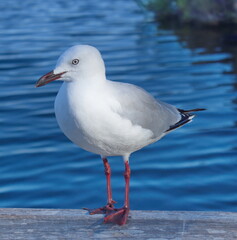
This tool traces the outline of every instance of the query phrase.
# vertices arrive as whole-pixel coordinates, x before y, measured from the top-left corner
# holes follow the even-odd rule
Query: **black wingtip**
[[[192,120],[195,115],[192,113],[195,112],[207,110],[204,108],[195,108],[197,109],[186,110],[180,109],[176,109],[180,112],[181,118],[181,120],[175,124],[171,126],[170,127],[169,129],[164,132],[169,132],[182,126],[191,121],[192,121]]]
[[[204,108],[197,108],[195,109],[188,110],[178,109],[178,111],[180,111],[182,113],[190,113],[195,112],[208,110]]]
[[[181,114],[181,120],[175,124],[171,126],[170,127],[167,131],[166,129],[166,132],[169,132],[178,128],[186,124],[191,121],[192,121],[192,119],[195,115],[193,114],[180,112]]]

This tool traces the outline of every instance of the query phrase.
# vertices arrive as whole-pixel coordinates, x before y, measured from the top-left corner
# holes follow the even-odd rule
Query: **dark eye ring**
[[[73,65],[77,65],[79,63],[79,59],[73,59],[72,62]]]

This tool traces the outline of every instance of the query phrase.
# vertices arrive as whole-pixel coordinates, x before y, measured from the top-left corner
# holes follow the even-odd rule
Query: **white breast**
[[[55,110],[56,118],[61,129],[70,140],[85,150],[106,156],[126,155],[135,151],[149,144],[156,140],[152,139],[153,133],[149,130],[137,125],[133,125],[129,119],[124,118],[119,115],[117,110],[121,107],[119,102],[112,96],[110,96],[109,91],[106,91],[106,86],[89,86],[88,88],[82,85],[71,82],[65,82],[60,89],[55,101]]]

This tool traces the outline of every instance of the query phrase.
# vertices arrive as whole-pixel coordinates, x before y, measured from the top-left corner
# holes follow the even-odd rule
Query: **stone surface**
[[[131,211],[131,216],[127,225],[123,226],[108,224],[103,224],[103,215],[96,215],[90,216],[85,210],[41,209],[17,209],[5,208],[0,210],[0,239],[5,240],[32,239],[49,240],[106,239],[138,239],[161,240],[171,239],[180,240],[231,240],[237,239],[237,213],[219,212],[187,212],[165,211]]]

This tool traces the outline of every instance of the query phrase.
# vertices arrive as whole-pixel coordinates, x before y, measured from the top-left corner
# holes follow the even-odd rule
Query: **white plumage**
[[[158,140],[165,135],[170,126],[180,121],[181,117],[180,112],[173,106],[156,100],[144,90],[131,84],[110,81],[106,79],[103,61],[98,50],[90,46],[74,46],[65,52],[60,58],[54,71],[55,74],[64,71],[68,71],[63,75],[64,82],[60,89],[55,101],[55,112],[58,123],[61,129],[68,138],[83,149],[105,156],[128,156],[133,152],[149,144]],[[69,65],[73,59],[79,59],[79,64],[75,67]]]
[[[190,112],[202,110],[203,109],[197,109],[186,111],[178,109],[171,105],[154,99],[151,95],[144,90],[131,84],[126,83],[114,82],[106,79],[104,62],[98,50],[92,46],[84,45],[79,45],[70,48],[64,53],[60,57],[54,70],[40,78],[36,85],[37,87],[42,86],[54,80],[64,80],[55,100],[55,112],[58,123],[61,129],[70,140],[85,150],[101,155],[104,163],[107,182],[107,196],[108,200],[106,206],[93,210],[89,210],[90,214],[105,213],[104,222],[113,222],[121,225],[125,224],[128,218],[129,208],[129,189],[130,169],[128,161],[131,153],[158,140],[164,136],[169,132],[181,126],[190,121],[195,116]],[[107,158],[109,156],[123,156],[125,164],[125,173],[124,173],[126,185],[124,206],[120,209],[114,208],[114,204],[110,182],[111,171]]]

